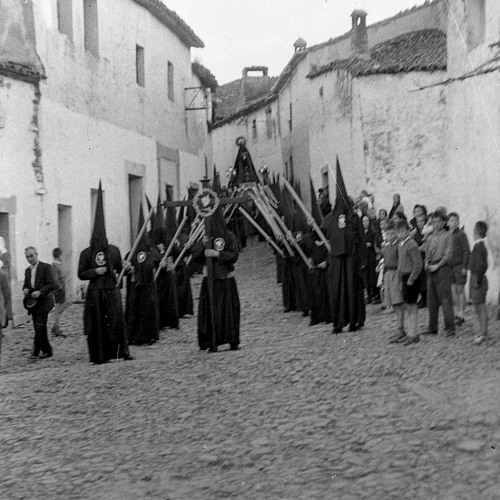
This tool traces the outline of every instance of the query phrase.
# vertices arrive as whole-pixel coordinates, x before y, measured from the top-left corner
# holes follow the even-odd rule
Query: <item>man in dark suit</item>
[[[54,306],[54,300],[53,291],[57,288],[53,278],[51,265],[38,260],[38,253],[35,247],[30,246],[25,249],[25,256],[30,265],[25,272],[25,278],[23,288],[25,299],[31,298],[36,300],[35,305],[27,310],[32,315],[35,333],[33,349],[30,357],[31,359],[46,358],[52,357],[52,348],[48,340],[47,325],[48,315],[50,311]]]

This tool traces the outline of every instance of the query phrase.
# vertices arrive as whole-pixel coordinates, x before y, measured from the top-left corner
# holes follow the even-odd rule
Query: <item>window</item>
[[[253,120],[252,121],[252,138],[253,140],[257,140],[258,138],[257,127],[257,123],[255,119]]]
[[[172,101],[174,101],[174,67],[172,63],[168,61],[168,98]]]
[[[289,106],[289,130],[292,131],[292,103],[290,103]]]
[[[136,78],[137,84],[143,87],[145,86],[145,71],[144,52],[144,48],[136,44]]]
[[[97,0],[83,0],[84,26],[84,43],[85,49],[97,57],[99,56],[98,29],[98,19]]]
[[[73,41],[73,27],[72,23],[73,19],[72,12],[72,0],[57,0],[57,8],[58,30],[69,38],[70,41]]]
[[[273,125],[272,114],[271,109],[267,109],[266,112],[266,130],[267,138],[270,139],[273,137]]]

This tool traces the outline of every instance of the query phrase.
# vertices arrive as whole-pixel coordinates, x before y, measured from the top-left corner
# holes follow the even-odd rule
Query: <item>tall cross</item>
[[[209,188],[210,179],[206,175],[201,181],[202,187],[192,200],[172,201],[167,201],[162,204],[166,207],[175,207],[192,206],[198,215],[203,218],[210,218],[220,205],[229,205],[247,203],[250,199],[246,197],[227,197],[220,198],[216,192]],[[215,324],[215,310],[213,280],[213,264],[212,257],[206,257],[207,267],[207,282],[212,332],[212,340],[210,352],[217,352]],[[210,234],[211,228],[211,224],[205,224],[205,234],[208,239],[205,249],[213,249],[212,235]]]

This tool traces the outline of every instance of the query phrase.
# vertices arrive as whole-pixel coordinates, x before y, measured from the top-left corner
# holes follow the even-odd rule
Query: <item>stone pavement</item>
[[[282,313],[272,254],[261,243],[243,251],[236,272],[242,303],[242,350],[210,354],[196,349],[196,318],[183,319],[180,330],[164,330],[158,345],[131,348],[135,361],[90,366],[82,329],[82,304],[73,304],[65,313],[63,323],[68,339],[52,339],[55,357],[48,360],[27,361],[33,332],[28,324],[5,335],[0,382],[1,453],[0,498],[5,500],[32,499],[240,499],[500,499],[500,342],[496,338],[488,345],[472,346],[475,327],[471,310],[457,338],[424,338],[420,344],[407,347],[386,344],[394,324],[394,317],[371,305],[365,330],[333,336],[328,325],[310,326],[300,313]],[[492,335],[498,336],[498,322],[491,322]],[[421,324],[424,328],[426,311],[421,311]],[[193,280],[197,292],[200,278]]]

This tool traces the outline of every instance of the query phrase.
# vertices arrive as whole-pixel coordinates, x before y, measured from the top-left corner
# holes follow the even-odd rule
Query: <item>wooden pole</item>
[[[207,271],[207,285],[209,300],[210,316],[211,320],[212,338],[210,352],[217,352],[216,334],[215,323],[215,308],[214,299],[213,266],[213,262],[212,257],[206,257]],[[211,233],[211,226],[210,222],[207,224],[205,224],[205,234],[208,240],[206,248],[211,250],[213,247]]]
[[[175,243],[187,220],[187,214],[182,220],[175,233],[159,265],[155,272],[154,279],[156,281],[160,273],[162,264],[164,264],[166,261]]]
[[[302,210],[308,221],[324,244],[329,253],[331,250],[330,243],[321,230],[317,224],[315,220],[309,212],[303,202],[299,196],[287,180],[287,179],[283,177],[282,180],[285,186],[288,190],[294,199],[301,210]]]
[[[146,218],[142,227],[138,234],[130,251],[128,257],[129,262],[133,257],[141,239],[145,232],[147,227],[147,224],[153,215],[154,213],[154,208],[152,207],[149,212],[147,218]],[[117,287],[119,287],[122,279],[126,271],[123,267],[117,279]]]
[[[190,237],[184,246],[176,260],[173,265],[174,270],[175,269],[183,257],[186,252],[200,236],[203,230],[205,225],[203,220],[202,220]]]
[[[271,238],[261,227],[248,213],[247,211],[240,207],[238,209],[245,217],[259,232],[265,239],[267,243],[273,247],[280,255],[283,259],[285,256],[285,254]]]

